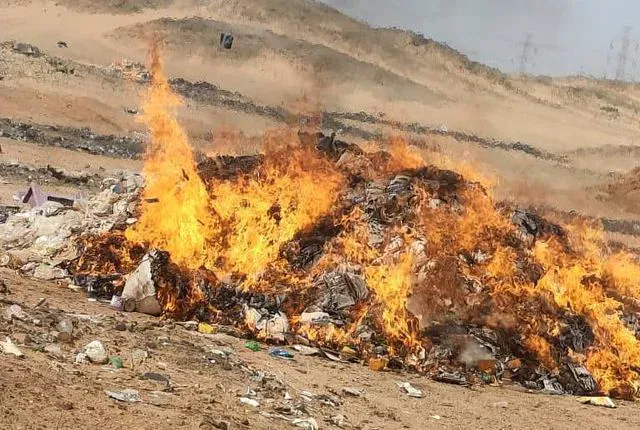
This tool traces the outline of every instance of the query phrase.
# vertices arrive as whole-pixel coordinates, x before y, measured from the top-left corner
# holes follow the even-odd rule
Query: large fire
[[[243,293],[286,298],[277,306],[286,313],[291,331],[325,346],[351,346],[365,359],[381,354],[399,358],[420,371],[434,371],[453,364],[456,357],[439,357],[432,334],[438,325],[483,327],[497,334],[502,350],[530,358],[529,380],[535,374],[557,375],[568,364],[585,366],[603,392],[627,398],[634,397],[640,384],[640,344],[631,324],[640,304],[640,266],[631,254],[610,252],[598,227],[577,223],[562,228],[498,206],[484,187],[453,172],[428,165],[398,137],[389,142],[389,153],[366,153],[329,138],[285,130],[272,131],[264,137],[263,154],[253,166],[228,175],[203,175],[173,109],[181,102],[168,85],[156,48],[152,52],[153,80],[144,98],[142,119],[152,132],[143,170],[146,181],[138,222],[126,231],[127,245],[165,250],[190,290],[186,295],[169,282],[158,295],[169,316],[219,318],[232,300],[222,293],[231,285]],[[322,298],[322,291],[333,288],[344,296],[350,290],[352,302],[344,304],[334,297]],[[321,324],[305,317],[314,312],[327,314]]]

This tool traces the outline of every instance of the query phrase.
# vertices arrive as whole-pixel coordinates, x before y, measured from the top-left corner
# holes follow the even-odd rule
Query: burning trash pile
[[[180,102],[165,79],[158,56],[153,55],[152,82],[145,97],[142,118],[151,131],[144,168],[145,188],[128,194],[126,212],[105,229],[66,235],[75,238],[76,256],[62,263],[77,283],[111,299],[119,308],[238,327],[247,335],[270,342],[315,345],[328,357],[366,362],[374,369],[407,369],[432,375],[436,380],[463,385],[478,383],[512,382],[549,393],[602,394],[635,399],[640,385],[640,350],[639,333],[640,266],[630,254],[609,251],[599,229],[586,224],[556,226],[531,213],[496,204],[487,189],[453,171],[428,165],[397,138],[389,143],[389,152],[364,153],[359,147],[319,133],[280,131],[265,134],[263,154],[252,156],[212,156],[196,160],[186,136],[171,110]]]

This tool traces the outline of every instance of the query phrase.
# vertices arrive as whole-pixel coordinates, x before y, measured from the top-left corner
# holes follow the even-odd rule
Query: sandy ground
[[[516,386],[463,388],[434,382],[416,375],[388,372],[374,372],[360,364],[341,364],[317,357],[307,357],[296,353],[293,362],[271,357],[266,344],[259,353],[245,348],[245,341],[226,334],[204,335],[171,322],[135,314],[124,314],[112,310],[105,304],[88,302],[84,294],[71,292],[65,284],[26,280],[3,268],[0,273],[11,293],[0,294],[1,311],[17,302],[29,316],[26,321],[0,322],[0,334],[26,343],[20,346],[25,358],[0,356],[0,429],[60,428],[182,428],[187,429],[220,428],[220,421],[227,421],[232,429],[287,428],[287,421],[263,415],[275,413],[274,407],[286,405],[284,391],[294,398],[289,404],[300,403],[300,393],[307,390],[316,396],[329,395],[339,400],[339,406],[324,405],[319,398],[308,403],[308,416],[315,418],[321,428],[338,428],[330,423],[332,417],[343,415],[348,428],[373,429],[462,429],[471,428],[494,429],[631,429],[640,426],[637,404],[617,401],[618,408],[612,410],[579,404],[574,397],[531,394]],[[125,365],[121,370],[110,365],[73,364],[75,355],[87,344],[96,339],[104,343],[111,354],[122,358]],[[108,398],[103,390],[135,389],[141,394],[141,403],[129,404]],[[56,324],[67,317],[74,323],[73,341],[69,342],[54,341]],[[409,398],[397,388],[396,381],[409,382],[423,390],[424,398]],[[239,402],[248,389],[256,391],[260,407],[246,406]],[[165,389],[166,384],[140,379],[147,372],[157,373],[171,380],[171,389]],[[263,372],[281,381],[273,384],[254,382],[250,372]],[[344,393],[343,388],[354,388],[363,392],[358,398]],[[229,359],[220,358],[213,350],[227,351]],[[45,352],[52,346],[58,346],[61,351]],[[44,297],[45,305],[36,306]]]
[[[136,9],[135,2],[71,0],[59,1],[0,1],[0,42],[13,40],[35,44],[46,56],[30,57],[16,52],[8,45],[0,50],[0,119],[93,132],[102,135],[133,136],[145,132],[134,112],[144,85],[104,71],[121,59],[144,62],[149,28],[155,28],[167,38],[165,57],[170,77],[209,82],[221,91],[202,99],[187,96],[177,114],[198,151],[253,152],[255,147],[240,147],[214,138],[220,130],[236,130],[252,137],[287,122],[272,112],[365,112],[385,121],[342,120],[343,138],[374,148],[381,137],[399,133],[400,126],[413,123],[476,135],[509,144],[516,150],[484,146],[468,139],[410,133],[427,145],[437,146],[455,164],[495,180],[498,199],[615,219],[640,219],[635,182],[625,174],[637,166],[640,96],[637,89],[577,79],[547,80],[508,77],[501,84],[488,72],[473,72],[456,56],[412,43],[408,34],[371,29],[319,5],[301,0],[261,0],[216,2],[150,1],[143,3],[159,7]],[[372,429],[429,428],[535,429],[546,428],[624,429],[640,427],[636,404],[621,402],[615,410],[580,405],[575,398],[524,393],[511,386],[463,388],[435,383],[415,375],[373,372],[359,364],[346,365],[297,354],[292,363],[244,348],[244,340],[221,334],[204,336],[169,321],[116,312],[60,285],[25,279],[10,270],[0,269],[0,276],[12,293],[0,293],[0,312],[15,301],[31,316],[26,322],[0,320],[0,339],[10,335],[27,355],[23,360],[0,355],[0,428],[208,428],[253,429],[288,428],[288,421],[268,416],[288,391],[298,403],[301,391],[337,396],[341,404],[329,407],[316,398],[302,415],[314,417],[322,428],[337,428],[330,419],[343,414],[348,428]],[[47,190],[72,196],[76,191],[95,192],[102,178],[141,169],[143,161],[104,156],[11,137],[0,133],[0,205],[14,205],[13,196],[33,182]],[[76,352],[93,339],[103,340],[112,354],[124,358],[125,368],[73,363]],[[94,183],[79,185],[8,168],[9,163],[29,169],[56,168],[95,175]],[[76,326],[72,343],[57,342],[52,333],[58,320],[70,314]],[[143,402],[128,405],[108,398],[104,389],[138,389]],[[232,52],[221,51],[212,42],[223,27],[239,36]],[[284,384],[278,389],[253,381],[247,368],[268,372]],[[424,390],[424,399],[411,399],[398,390],[395,381],[409,381]],[[158,372],[173,381],[167,393],[159,383],[139,379],[146,372]],[[259,409],[241,404],[238,399],[250,387],[258,392]],[[638,247],[638,237],[612,233],[612,240]],[[519,142],[550,155],[545,158],[520,149]],[[341,392],[346,386],[365,390],[359,398]],[[231,351],[229,360],[217,357],[211,349]],[[58,59],[72,66],[73,74],[56,67]],[[44,352],[44,346],[57,345],[62,353]],[[57,47],[57,41],[66,41],[68,48]],[[149,357],[135,361],[144,350]],[[35,306],[44,297],[47,306]]]

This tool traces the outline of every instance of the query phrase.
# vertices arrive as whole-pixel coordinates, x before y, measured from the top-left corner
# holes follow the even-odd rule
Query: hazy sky
[[[623,26],[638,26],[630,31],[626,79],[640,80],[640,1],[636,0],[324,0],[329,4],[356,18],[366,21],[375,26],[395,26],[413,30],[433,39],[445,42],[473,59],[509,72],[519,71],[524,41],[528,32],[533,36],[527,68],[528,72],[537,74],[560,75],[583,73],[614,78],[622,45]]]

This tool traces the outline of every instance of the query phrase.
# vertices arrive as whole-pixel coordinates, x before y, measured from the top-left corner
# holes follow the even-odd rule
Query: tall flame
[[[213,230],[208,194],[204,184],[197,173],[195,160],[185,132],[177,121],[173,110],[182,102],[172,91],[164,74],[158,43],[154,43],[150,53],[151,59],[152,81],[143,98],[143,113],[140,120],[147,125],[151,133],[151,137],[146,149],[143,172],[146,182],[144,191],[141,216],[135,226],[126,232],[127,239],[169,251],[174,262],[195,269],[204,264],[209,240],[213,235]]]

